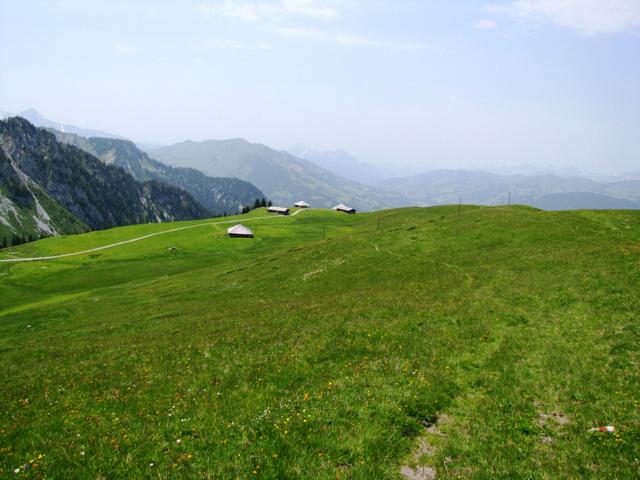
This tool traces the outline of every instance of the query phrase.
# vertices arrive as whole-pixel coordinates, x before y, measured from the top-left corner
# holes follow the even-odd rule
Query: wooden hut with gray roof
[[[333,210],[340,212],[351,214],[355,214],[357,210],[353,208],[345,205],[341,203],[333,208]]]
[[[253,231],[247,227],[241,224],[238,224],[227,229],[227,233],[229,237],[234,238],[253,238],[254,236]]]
[[[289,208],[276,206],[271,206],[267,208],[267,211],[271,213],[275,213],[281,215],[289,215]]]

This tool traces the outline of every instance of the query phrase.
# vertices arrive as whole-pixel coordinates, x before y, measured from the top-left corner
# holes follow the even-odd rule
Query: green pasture
[[[255,239],[227,239],[225,219],[135,226],[43,240],[0,251],[0,259],[55,255],[85,250],[185,226],[194,227],[91,253],[52,260],[0,265],[0,478],[97,479],[136,478],[401,479],[401,467],[431,466],[440,478],[639,478],[640,469],[640,212],[543,212],[528,207],[453,207],[395,209],[351,216],[323,210],[304,211],[295,216],[272,218],[262,208],[237,220],[255,230]],[[614,433],[589,432],[590,427],[615,425]]]

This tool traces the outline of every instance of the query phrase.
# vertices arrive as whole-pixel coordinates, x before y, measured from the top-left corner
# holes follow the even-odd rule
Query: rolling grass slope
[[[351,216],[313,209],[291,218],[258,219],[265,211],[255,211],[240,220],[256,230],[255,240],[224,238],[225,225],[204,226],[160,236],[99,253],[44,262],[0,265],[0,478],[401,478],[401,466],[431,465],[442,478],[636,478],[640,472],[640,364],[640,212],[543,212],[524,207],[480,208],[437,207],[394,210]],[[190,223],[141,225],[68,237],[50,238],[0,252],[0,258],[26,257],[78,251]],[[618,430],[613,434],[587,432],[590,427],[613,424]]]

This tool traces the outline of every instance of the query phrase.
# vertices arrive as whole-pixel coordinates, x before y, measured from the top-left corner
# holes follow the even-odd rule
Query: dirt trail
[[[29,262],[49,260],[62,258],[81,255],[112,248],[140,241],[157,236],[200,227],[223,224],[240,223],[240,220],[230,220],[226,221],[209,222],[181,227],[145,235],[139,237],[81,251],[56,255],[37,257],[30,257],[6,259],[0,259],[0,263],[10,263]],[[287,218],[286,216],[274,215],[243,219],[245,223],[250,221],[274,218]],[[294,212],[290,217],[297,215],[304,210],[301,209]]]

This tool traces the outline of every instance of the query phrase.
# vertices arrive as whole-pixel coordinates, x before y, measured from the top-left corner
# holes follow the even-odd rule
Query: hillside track
[[[82,255],[104,250],[141,241],[150,238],[175,232],[207,226],[237,223],[241,222],[238,220],[227,220],[229,221],[208,222],[176,228],[160,232],[149,234],[131,239],[110,244],[81,251],[49,256],[16,258],[12,259],[0,259],[0,263],[11,263],[30,262],[51,260]],[[271,215],[259,217],[250,218],[243,220],[245,222],[275,218],[286,218],[288,217],[277,215]],[[301,209],[294,212],[289,217],[295,216],[304,210]]]

